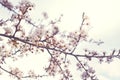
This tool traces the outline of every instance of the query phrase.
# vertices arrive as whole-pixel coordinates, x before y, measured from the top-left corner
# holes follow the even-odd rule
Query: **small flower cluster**
[[[91,67],[85,62],[86,63],[80,63],[82,62],[78,63],[75,65],[79,68],[76,69],[79,70],[82,72],[81,77],[83,80],[90,80],[88,79],[93,80],[98,80],[95,74],[95,70]]]
[[[11,68],[11,71],[10,72],[12,77],[14,74],[14,78],[15,76],[20,80],[23,76],[23,72],[18,69],[19,68]]]
[[[47,71],[50,76],[55,76],[56,73],[58,68],[58,61],[55,61],[58,59],[52,58],[50,61],[49,67],[44,69],[46,70],[46,73]]]
[[[0,3],[5,7],[10,10],[12,10],[13,6],[8,0],[0,0]]]
[[[29,9],[30,11],[33,6],[34,5],[29,2],[25,0],[23,0],[18,7],[17,5],[16,8],[20,9],[18,10],[21,11],[22,14],[26,14],[24,13],[28,12]]]

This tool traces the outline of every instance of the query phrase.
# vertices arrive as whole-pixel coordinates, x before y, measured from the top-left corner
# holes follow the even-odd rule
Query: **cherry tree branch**
[[[0,69],[6,72],[11,75],[15,76],[18,80],[20,79],[20,77],[12,73],[12,72],[5,69],[1,66],[0,65]]]
[[[0,68],[0,69],[4,71],[5,72],[6,72],[11,75],[14,76],[19,80],[21,80],[23,78],[38,78],[47,77],[49,75],[33,75],[23,76],[19,77],[21,76],[18,76],[10,71],[9,72],[6,68],[5,70],[1,65]]]
[[[119,54],[115,54],[111,56],[112,55],[85,55],[87,54],[83,55],[79,54],[74,54],[70,52],[66,52],[58,49],[52,48],[45,46],[39,46],[30,42],[26,41],[25,39],[21,39],[17,37],[9,35],[4,34],[0,34],[0,36],[2,36],[10,39],[14,39],[26,44],[28,44],[36,47],[39,48],[47,49],[57,51],[62,53],[65,54],[73,56],[81,57],[90,58],[106,58],[110,57],[115,58],[113,57],[119,58],[120,54],[120,52],[117,53]]]
[[[63,70],[59,63],[58,63],[49,50],[48,48],[47,50],[50,55],[52,59],[54,59],[55,62],[63,74],[64,78],[67,80],[69,80],[69,77],[65,75]]]

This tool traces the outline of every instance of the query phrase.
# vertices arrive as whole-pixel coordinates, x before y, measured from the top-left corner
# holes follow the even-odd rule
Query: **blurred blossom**
[[[88,70],[88,72],[94,74],[95,72],[96,71],[92,69],[94,68],[90,67]]]
[[[12,34],[13,32],[13,30],[9,27],[4,27],[3,29],[5,30],[5,34]]]
[[[86,79],[90,76],[86,73],[88,72],[83,72],[81,76],[83,80],[88,80]]]
[[[45,19],[48,19],[48,14],[45,12],[42,13],[42,14]]]
[[[90,18],[86,15],[82,18],[86,20]]]
[[[3,40],[0,36],[0,41],[2,41]]]

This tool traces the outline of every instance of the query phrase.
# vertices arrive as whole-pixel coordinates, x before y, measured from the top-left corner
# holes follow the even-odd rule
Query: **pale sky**
[[[90,21],[92,28],[90,31],[90,36],[94,37],[99,39],[99,38],[105,41],[106,45],[107,45],[112,48],[116,47],[120,48],[119,47],[120,42],[119,44],[120,38],[118,37],[120,33],[119,31],[120,29],[120,25],[119,20],[120,22],[120,15],[119,17],[120,12],[119,9],[120,5],[119,4],[119,0],[86,0],[39,0],[35,2],[39,4],[35,6],[38,7],[34,13],[33,17],[34,16],[39,16],[40,14],[40,12],[45,11],[49,13],[49,17],[53,18],[53,19],[57,17],[61,14],[63,14],[64,15],[62,19],[61,26],[60,28],[67,30],[74,30],[78,29],[79,26],[81,22],[81,18],[82,12],[84,12],[90,17]],[[110,41],[112,38],[112,42]],[[34,2],[33,0],[31,1]]]
[[[37,17],[40,16],[42,12],[47,12],[50,18],[52,19],[57,18],[62,14],[63,14],[63,17],[59,28],[64,31],[64,30],[71,31],[78,30],[81,23],[81,18],[82,12],[85,12],[88,17],[89,15],[91,25],[91,29],[89,32],[89,36],[97,40],[102,39],[105,43],[101,46],[100,50],[102,49],[107,50],[111,50],[115,48],[118,49],[120,48],[120,36],[119,38],[120,30],[120,15],[119,17],[120,12],[119,7],[120,9],[120,1],[118,0],[29,0],[34,3],[35,3],[35,11],[31,12],[31,17],[33,17],[34,21],[36,21],[40,18]],[[120,64],[120,60],[116,59],[115,60],[115,61],[110,64],[102,63],[104,64],[98,64],[97,61],[91,62],[89,63],[94,67],[95,65],[96,72],[101,80],[120,80],[120,75],[119,70]],[[16,2],[21,0],[11,0],[9,1]],[[34,57],[30,57],[31,60]],[[43,80],[47,80],[49,79],[45,79]],[[99,46],[98,49],[99,51]],[[1,12],[0,14],[1,16]],[[77,78],[75,79],[77,80]],[[53,80],[52,78],[51,80]]]

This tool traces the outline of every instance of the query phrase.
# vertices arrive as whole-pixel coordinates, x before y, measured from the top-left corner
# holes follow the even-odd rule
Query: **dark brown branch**
[[[38,78],[47,77],[49,75],[35,75],[34,77],[32,76],[24,76],[21,78]]]
[[[1,26],[5,23],[11,20],[9,19],[3,21],[1,18],[0,22],[0,26]]]
[[[20,79],[20,77],[12,73],[12,72],[7,70],[0,66],[0,69],[4,71],[5,72],[6,72],[11,75],[15,76],[18,80]]]
[[[22,20],[23,19],[19,19],[18,23],[15,25],[15,31],[13,35],[14,37],[17,31],[18,31],[18,27],[20,24]]]
[[[62,68],[58,62],[56,60],[55,62],[61,71],[63,75],[63,77],[67,80],[69,80],[69,78],[64,72]],[[55,60],[55,59],[49,50],[48,48],[47,50],[49,54],[50,54],[51,58]]]
[[[9,2],[7,1],[9,0],[1,0],[0,3],[1,5],[5,7],[9,10],[11,11],[13,7],[11,3]]]
[[[6,0],[0,0],[0,4],[4,7],[8,9],[10,11],[17,14],[18,13],[14,10],[13,9],[14,6],[9,2],[7,1],[8,2],[3,2]]]
[[[77,56],[74,56],[79,63],[89,76],[90,76],[88,72],[87,71],[87,70],[81,62]]]
[[[49,75],[34,75],[34,77],[33,76],[22,76],[21,78],[33,78],[35,77],[36,78],[42,77],[41,78]],[[17,76],[11,72],[7,70],[0,66],[0,69],[8,73],[9,74],[14,76],[19,80],[20,78],[19,76]]]
[[[78,62],[84,70],[89,78],[92,80],[98,80],[95,74],[93,75],[94,76],[90,75],[89,70],[85,68],[85,67],[81,62],[77,56],[74,56]],[[87,77],[86,76],[86,78],[87,78]]]
[[[78,40],[75,41],[77,42],[75,47],[74,48],[71,52],[71,54],[75,52],[73,51],[75,51],[77,47],[79,42],[80,42],[82,35],[81,37],[81,32],[78,37]],[[85,13],[83,11],[82,17],[82,21],[80,27],[80,32],[82,29],[84,24],[85,18],[84,20]]]
[[[2,36],[10,39],[14,39],[20,41],[20,42],[28,44],[36,47],[39,48],[47,49],[56,51],[60,52],[64,54],[71,55],[72,56],[83,57],[88,58],[86,57],[97,58],[106,58],[111,56],[111,55],[99,55],[93,56],[85,55],[75,54],[71,54],[71,52],[69,53],[70,52],[65,52],[63,49],[62,51],[58,49],[48,47],[44,46],[39,46],[30,42],[27,41],[23,39],[21,39],[17,37],[9,35],[4,34],[0,34],[0,36]],[[116,54],[112,55],[112,56],[112,57],[116,57],[116,58],[120,56],[118,54],[114,55]]]
[[[85,14],[85,12],[83,12],[82,17],[82,21],[80,27],[80,29],[81,31],[84,24],[85,18],[84,20]]]

